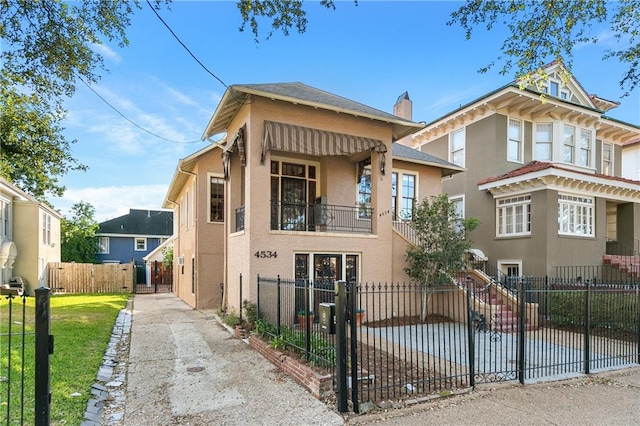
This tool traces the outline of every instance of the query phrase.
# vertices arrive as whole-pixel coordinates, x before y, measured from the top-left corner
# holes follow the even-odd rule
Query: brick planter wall
[[[317,398],[320,399],[325,396],[328,392],[333,392],[332,385],[332,375],[323,375],[316,372],[312,369],[298,360],[272,348],[265,342],[253,335],[249,335],[249,342],[250,345],[272,363],[309,391]]]

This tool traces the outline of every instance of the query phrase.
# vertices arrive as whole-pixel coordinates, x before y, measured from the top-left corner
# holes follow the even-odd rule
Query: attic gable
[[[528,89],[550,96],[579,105],[594,109],[601,109],[593,97],[590,96],[577,80],[566,68],[559,60],[550,63],[544,67],[537,73],[533,75],[529,81],[525,83]],[[523,79],[515,81],[519,84],[523,84]]]

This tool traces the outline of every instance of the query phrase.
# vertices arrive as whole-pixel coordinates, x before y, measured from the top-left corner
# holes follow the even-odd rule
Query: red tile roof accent
[[[570,171],[568,172],[584,175],[590,177],[596,177],[614,181],[640,185],[640,181],[633,180],[616,176],[612,176],[596,173],[592,173],[584,172],[560,166],[550,162],[532,161],[532,162],[499,176],[487,178],[478,182],[477,185],[482,185],[528,174],[551,168],[559,170]]]

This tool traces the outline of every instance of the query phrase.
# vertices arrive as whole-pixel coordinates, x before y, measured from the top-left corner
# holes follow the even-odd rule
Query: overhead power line
[[[229,87],[223,81],[206,67],[191,51],[180,39],[171,28],[163,19],[158,13],[156,9],[152,6],[149,0],[146,0],[148,5],[157,17],[171,33],[173,36],[180,44],[190,55],[202,68],[219,82],[226,88]]]
[[[163,140],[167,142],[174,143],[190,144],[191,143],[201,143],[201,140],[189,141],[178,141],[169,139],[159,135],[143,127],[132,120],[125,115],[116,108],[103,97],[81,77],[78,77],[92,92],[119,115],[126,120],[136,127],[145,132],[153,136]]]

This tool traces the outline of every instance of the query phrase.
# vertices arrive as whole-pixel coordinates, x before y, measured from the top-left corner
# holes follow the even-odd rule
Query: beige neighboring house
[[[1,279],[2,284],[7,284],[12,277],[22,277],[28,284],[26,291],[28,295],[33,295],[33,290],[38,287],[47,285],[47,265],[51,262],[60,262],[60,225],[61,215],[55,210],[26,193],[5,179],[0,178],[0,257]]]
[[[205,129],[202,139],[211,141],[214,136],[225,133],[224,138],[179,161],[162,207],[174,209],[174,293],[195,308],[214,308],[222,306],[238,312],[241,283],[243,300],[256,301],[256,276],[320,280],[353,279],[363,282],[395,282],[409,280],[403,271],[408,240],[399,225],[410,217],[416,203],[425,197],[440,194],[442,178],[463,171],[462,167],[393,142],[421,129],[423,125],[410,121],[411,104],[407,94],[400,97],[395,107],[396,113],[409,118],[402,118],[300,83],[233,85],[228,88]]]
[[[468,170],[445,181],[442,188],[458,205],[463,216],[480,218],[481,225],[470,235],[478,260],[486,261],[490,270],[506,276],[554,276],[556,266],[597,266],[611,259],[606,255],[637,252],[640,239],[640,178],[636,169],[625,175],[622,160],[623,145],[640,137],[640,126],[614,119],[609,113],[619,104],[588,93],[560,62],[554,62],[545,67],[548,78],[543,81],[539,91],[534,86],[521,89],[515,81],[481,97],[431,122],[413,135],[409,145],[424,152],[444,158]]]

